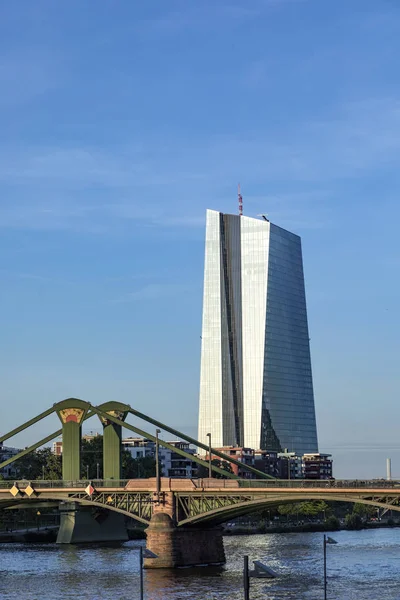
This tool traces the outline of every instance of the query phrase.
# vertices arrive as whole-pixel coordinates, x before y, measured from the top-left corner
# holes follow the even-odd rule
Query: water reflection
[[[226,568],[165,570],[145,570],[146,600],[241,600],[243,555],[248,554],[251,560],[260,559],[279,573],[280,577],[274,580],[251,580],[251,600],[319,600],[323,597],[322,576],[322,534],[295,534],[245,536],[225,538],[225,547],[228,560]],[[46,600],[79,598],[83,600],[139,600],[139,547],[143,542],[135,541],[119,546],[67,546],[6,544],[0,545],[0,596],[2,600]],[[334,535],[339,543],[328,548],[328,567],[329,597],[341,600],[400,600],[400,530],[382,530],[338,533]]]

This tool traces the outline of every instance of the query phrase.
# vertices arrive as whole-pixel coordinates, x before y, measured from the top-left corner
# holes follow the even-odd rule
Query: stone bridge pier
[[[146,530],[147,539],[146,547],[158,557],[156,558],[144,558],[144,564],[145,568],[153,569],[158,568],[171,568],[201,565],[217,565],[225,563],[225,555],[223,543],[222,528],[206,528],[177,526],[175,513],[173,491],[168,492],[162,492],[160,503],[155,502],[153,513],[149,526]]]

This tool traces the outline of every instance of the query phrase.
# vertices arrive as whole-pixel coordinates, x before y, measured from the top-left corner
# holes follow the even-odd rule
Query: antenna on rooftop
[[[238,200],[239,212],[239,216],[243,216],[243,199],[241,193],[240,182],[238,185]]]

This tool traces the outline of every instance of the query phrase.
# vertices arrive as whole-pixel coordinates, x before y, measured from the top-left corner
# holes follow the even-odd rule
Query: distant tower
[[[242,206],[239,186],[239,215],[231,215],[207,209],[202,334],[200,394],[198,440],[207,444],[207,433],[211,433],[214,447],[237,446],[279,451],[288,448],[300,455],[318,452],[317,436],[301,244],[300,237],[267,221],[241,215]]]
[[[387,458],[387,480],[390,481],[392,477],[391,474],[391,459],[389,458]]]

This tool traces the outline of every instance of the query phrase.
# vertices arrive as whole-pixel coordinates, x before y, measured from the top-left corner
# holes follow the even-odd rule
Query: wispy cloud
[[[335,183],[381,171],[397,163],[400,146],[400,101],[390,97],[364,100],[343,105],[329,119],[308,121],[282,132],[276,129],[267,136],[261,131],[245,136],[203,135],[195,145],[183,137],[151,141],[151,147],[120,146],[114,153],[101,147],[92,148],[28,148],[20,149],[0,148],[0,180],[4,186],[0,206],[0,227],[56,229],[73,229],[78,231],[105,232],[125,225],[170,228],[203,226],[205,208],[213,207],[232,211],[234,204],[234,186],[238,178],[268,193],[258,201],[249,191],[247,201],[253,204],[255,212],[264,212],[266,206],[273,206],[271,218],[283,217],[285,224],[310,222],[304,211],[311,199],[313,203],[312,226],[320,226],[327,217],[323,199],[334,197]],[[225,182],[232,182],[232,191],[226,192]]]

